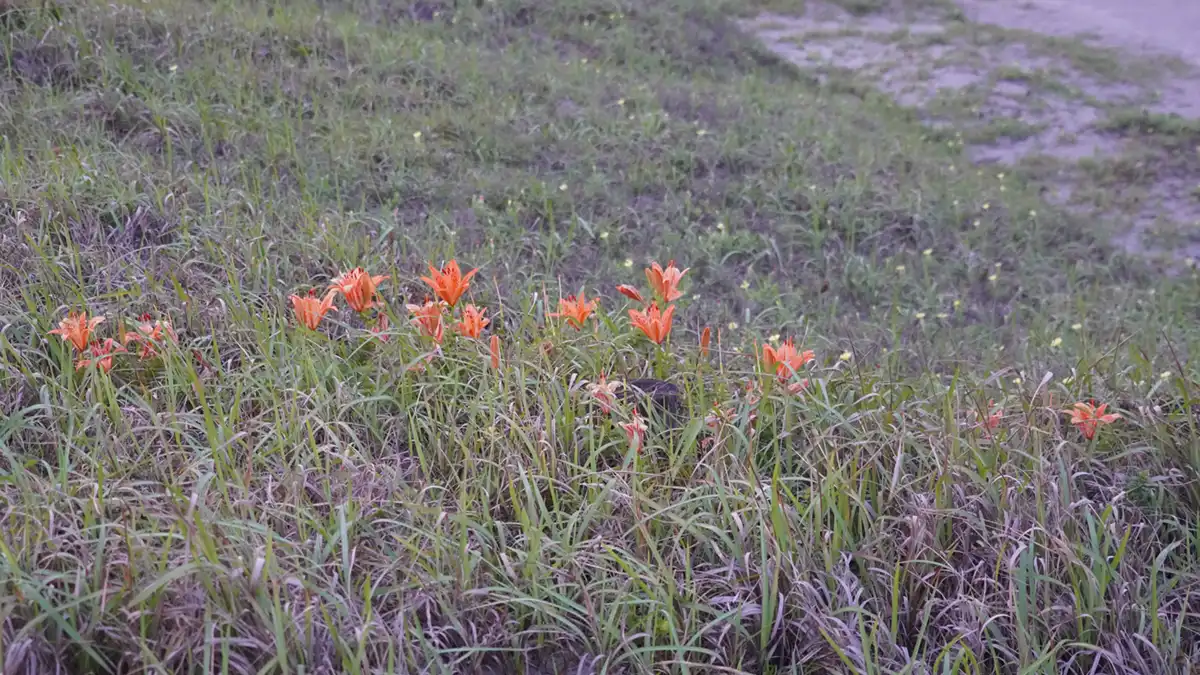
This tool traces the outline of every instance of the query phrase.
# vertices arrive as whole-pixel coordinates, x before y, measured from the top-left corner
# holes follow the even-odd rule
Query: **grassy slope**
[[[0,501],[0,647],[16,673],[154,664],[170,672],[408,672],[437,663],[463,671],[703,672],[940,669],[946,672],[1179,671],[1200,656],[1197,640],[1198,436],[1183,408],[1196,305],[1192,280],[1155,280],[1135,261],[1116,259],[1088,225],[1050,212],[1020,179],[971,169],[954,148],[926,142],[914,122],[868,94],[807,82],[759,53],[720,18],[733,8],[697,3],[504,0],[457,8],[432,2],[217,3],[160,0],[116,5],[89,2],[5,13],[0,227]],[[489,307],[506,348],[503,373],[486,371],[477,345],[458,339],[425,371],[410,370],[423,348],[404,324],[403,302],[421,299],[422,261],[453,257],[482,268],[472,299]],[[72,372],[68,348],[44,335],[70,307],[109,316],[169,315],[185,347],[153,365],[122,359],[111,377]],[[370,344],[344,310],[327,325],[328,340],[291,329],[284,298],[358,263],[393,278],[383,286],[398,332],[387,345]],[[684,389],[684,431],[652,429],[650,445],[635,462],[616,423],[589,404],[583,384],[605,370],[619,377],[664,376]],[[669,358],[630,336],[613,284],[636,282],[650,258],[691,266]],[[819,352],[811,392],[799,398],[770,387],[753,407],[742,388],[757,377],[745,352],[772,333],[794,334]],[[583,333],[541,327],[545,298],[584,287],[604,296],[604,319]],[[1056,411],[1083,396],[1125,402],[1127,419],[1086,445]],[[702,366],[690,344],[701,324],[721,328],[720,353]],[[990,398],[1006,410],[995,439],[970,424]],[[703,431],[703,415],[716,402],[738,413],[717,435]],[[1152,400],[1167,404],[1160,415],[1136,410]]]

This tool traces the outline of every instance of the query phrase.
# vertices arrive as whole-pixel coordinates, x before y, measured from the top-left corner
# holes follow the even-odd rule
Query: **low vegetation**
[[[1049,208],[1023,174],[970,166],[955,143],[937,140],[887,101],[834,80],[813,83],[731,29],[741,3],[610,0],[115,2],[1,2],[0,178],[0,661],[4,673],[1190,673],[1200,659],[1200,444],[1195,407],[1196,278],[1163,276],[1110,248],[1104,228]]]

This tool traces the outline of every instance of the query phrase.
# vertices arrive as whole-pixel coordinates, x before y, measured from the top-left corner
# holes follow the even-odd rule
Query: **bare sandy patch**
[[[1138,56],[1162,56],[1175,59],[1194,69],[1200,69],[1200,3],[1187,0],[990,0],[957,0],[967,17],[974,22],[1031,31],[1046,35],[1079,39],[1094,45],[1116,48]],[[1200,117],[1200,79],[1186,73],[1187,68],[1176,68],[1175,77],[1164,81],[1152,108],[1159,112]]]
[[[929,127],[958,130],[966,142],[966,155],[977,164],[1020,165],[1031,161],[1060,168],[1047,179],[1056,203],[1090,215],[1110,217],[1121,234],[1113,242],[1133,254],[1179,258],[1200,254],[1200,202],[1186,186],[1197,184],[1190,165],[1175,163],[1144,190],[1145,199],[1126,198],[1123,212],[1091,199],[1098,191],[1084,188],[1085,172],[1073,169],[1081,161],[1101,162],[1147,151],[1149,146],[1107,124],[1114,111],[1144,110],[1148,113],[1200,117],[1200,65],[1200,3],[1173,13],[1174,0],[1150,0],[1159,16],[1132,20],[1144,5],[1134,0],[963,0],[965,22],[950,15],[885,13],[857,17],[832,4],[809,0],[802,16],[764,14],[740,24],[778,55],[825,80],[844,77],[871,84],[903,106],[916,110]],[[1176,232],[1195,226],[1197,243],[1162,245],[1153,234],[1166,221]],[[1180,30],[1193,20],[1197,30]]]

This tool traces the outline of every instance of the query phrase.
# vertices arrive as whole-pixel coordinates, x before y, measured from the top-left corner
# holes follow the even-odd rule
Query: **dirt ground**
[[[1200,42],[1196,39],[1200,30],[1200,3],[1187,0],[957,0],[968,18],[977,22],[1035,31],[1061,37],[1082,37],[1133,52],[1159,52],[1177,57],[1200,68]],[[1192,103],[1200,106],[1200,91],[1191,91]]]
[[[1158,58],[1176,59],[1185,67],[1177,70],[1177,75],[1200,68],[1200,3],[1192,0],[1022,0],[1015,2],[1007,0],[957,0],[966,17],[974,22],[1033,32],[1055,37],[1074,38],[1093,45],[1115,49],[1137,58]],[[1161,100],[1151,107],[1161,112],[1200,117],[1200,85],[1193,72],[1191,77],[1180,77],[1162,82]]]
[[[801,14],[761,14],[742,23],[773,51],[823,79],[838,78],[870,83],[905,107],[915,110],[923,121],[950,144],[962,144],[973,163],[1011,166],[1042,182],[1048,199],[1077,213],[1098,218],[1113,230],[1113,242],[1131,253],[1156,258],[1169,270],[1200,257],[1200,64],[1200,3],[1177,0],[959,0],[955,8],[924,5],[856,16],[833,4],[809,0]]]

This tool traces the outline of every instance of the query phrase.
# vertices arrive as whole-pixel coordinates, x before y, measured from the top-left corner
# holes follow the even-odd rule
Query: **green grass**
[[[1200,122],[1175,115],[1167,115],[1139,110],[1118,110],[1106,123],[1106,128],[1113,131],[1132,135],[1155,136],[1177,142],[1181,151],[1194,150],[1195,144],[1200,138]]]
[[[280,3],[156,0],[134,3],[0,3],[4,54],[0,99],[0,654],[5,673],[510,673],[917,673],[1188,672],[1200,657],[1200,441],[1193,412],[1196,279],[1159,277],[1145,262],[1115,254],[1103,226],[1054,211],[1022,177],[970,167],[957,144],[937,141],[889,101],[799,77],[735,31],[726,18],[745,8],[713,2],[496,0],[474,3],[337,0]],[[436,350],[410,326],[404,304],[422,301],[424,264],[452,258],[480,270],[468,298],[487,309],[504,349],[501,369],[488,368],[486,343],[453,336]],[[47,333],[71,309],[109,317],[96,331],[110,338],[144,312],[172,320],[180,339],[152,361],[120,354],[111,373],[74,369],[71,347]],[[295,327],[286,300],[358,264],[391,277],[381,288],[393,329],[384,343],[343,305],[315,334]],[[669,346],[659,350],[631,330],[615,283],[638,283],[650,259],[689,266]],[[752,359],[756,345],[779,333],[817,351],[805,392],[791,395]],[[655,378],[674,384],[673,415],[627,398],[606,415],[587,392],[603,372],[613,381]],[[1125,418],[1086,443],[1060,410],[1088,397],[1115,405]],[[546,317],[562,294],[601,295],[600,315],[579,332]],[[638,405],[650,419],[646,446],[635,453],[621,428]],[[708,358],[694,346],[702,326],[719,332]],[[992,400],[1004,412],[995,430],[979,427]]]

